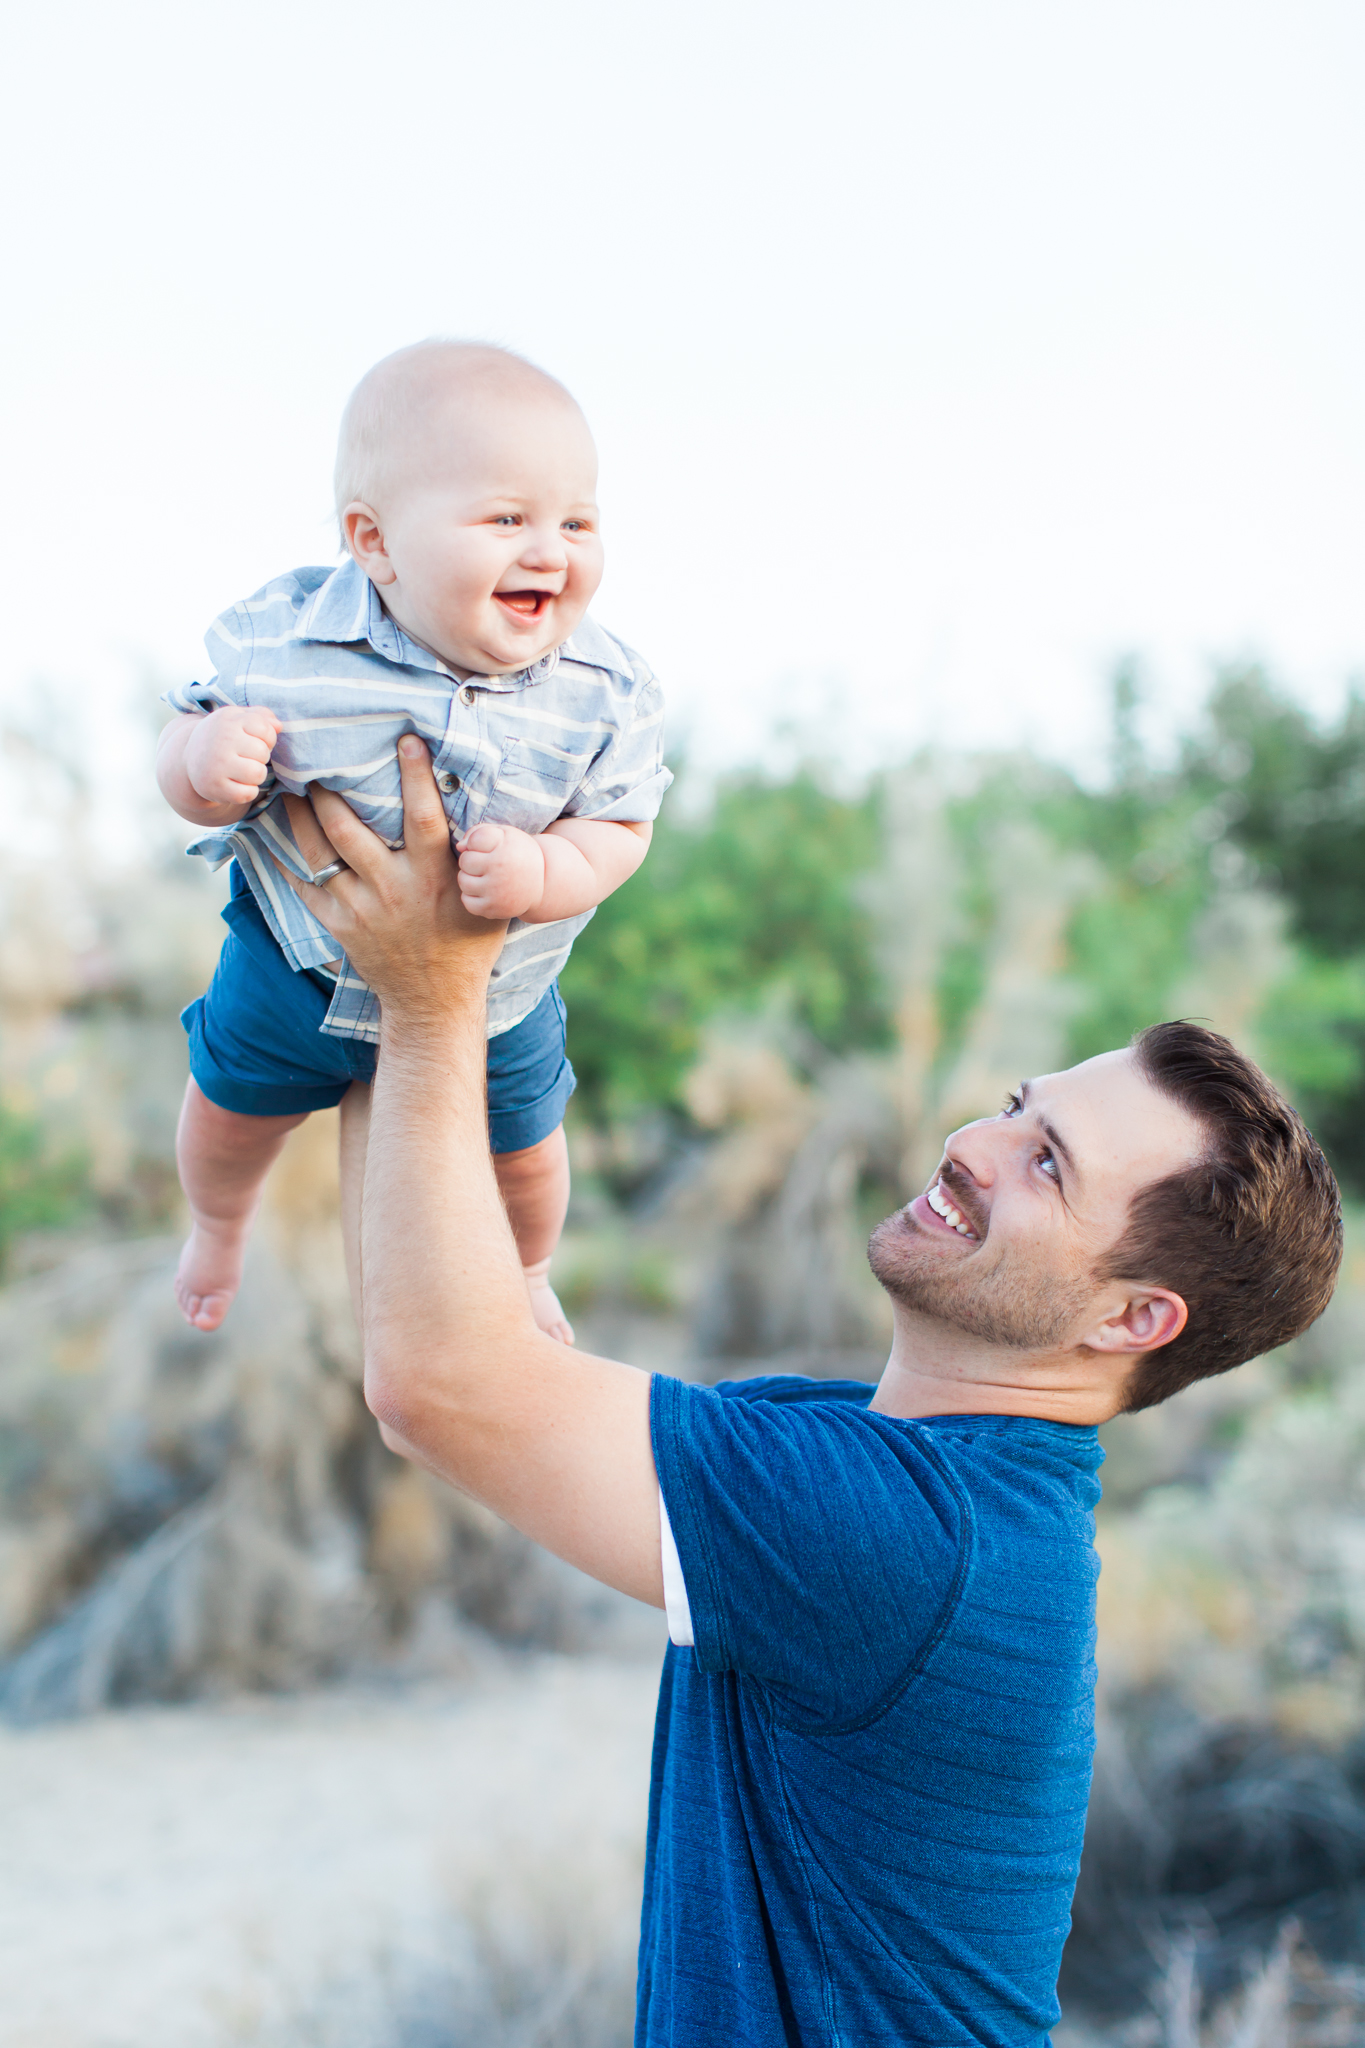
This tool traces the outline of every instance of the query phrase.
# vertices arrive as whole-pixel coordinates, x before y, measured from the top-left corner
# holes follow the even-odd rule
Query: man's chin
[[[900,1211],[879,1225],[868,1245],[870,1271],[896,1305],[987,1344],[1009,1350],[1046,1350],[1061,1342],[1092,1294],[1089,1282],[1019,1270],[1016,1260],[1007,1270],[999,1264],[982,1266],[976,1256],[943,1256],[950,1246],[931,1242],[928,1231],[907,1211]]]
[[[929,1243],[928,1234],[906,1207],[887,1218],[873,1232],[868,1245],[868,1262],[874,1277],[891,1296],[909,1306],[918,1306],[926,1296],[940,1291],[932,1285],[935,1277],[943,1274],[943,1262],[936,1248]]]

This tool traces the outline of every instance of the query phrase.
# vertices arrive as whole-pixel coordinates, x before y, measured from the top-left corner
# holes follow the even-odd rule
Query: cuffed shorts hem
[[[332,1083],[311,1086],[301,1083],[274,1085],[243,1080],[228,1074],[214,1057],[207,1043],[205,1024],[205,998],[200,997],[183,1012],[180,1019],[189,1036],[189,1063],[191,1076],[206,1098],[221,1108],[240,1114],[262,1116],[305,1114],[337,1106],[355,1079],[370,1080],[373,1074],[356,1074]]]
[[[488,1118],[491,1153],[498,1154],[519,1151],[534,1145],[551,1135],[563,1121],[568,1102],[577,1083],[571,1064],[565,1057],[552,1087],[531,1104],[505,1109],[490,1108]]]

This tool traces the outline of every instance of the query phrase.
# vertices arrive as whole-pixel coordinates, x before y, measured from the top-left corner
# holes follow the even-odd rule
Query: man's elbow
[[[402,1458],[419,1464],[422,1462],[409,1442],[384,1423],[379,1423],[378,1432],[381,1441],[389,1451]]]
[[[420,1395],[410,1382],[385,1370],[383,1366],[367,1357],[363,1387],[366,1404],[379,1425],[381,1437],[388,1447],[410,1455],[410,1446],[420,1425],[422,1404]]]

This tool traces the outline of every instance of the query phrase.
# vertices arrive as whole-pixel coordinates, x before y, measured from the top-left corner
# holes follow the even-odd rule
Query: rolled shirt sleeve
[[[664,727],[664,703],[661,689],[644,663],[631,650],[624,650],[632,663],[638,687],[632,694],[629,711],[611,733],[588,774],[565,808],[565,816],[597,821],[652,822],[674,777],[663,763]]]

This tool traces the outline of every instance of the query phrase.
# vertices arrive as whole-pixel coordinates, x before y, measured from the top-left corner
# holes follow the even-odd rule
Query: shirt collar
[[[299,612],[293,636],[300,641],[342,644],[364,641],[385,659],[405,667],[416,667],[442,674],[451,673],[439,658],[410,638],[385,611],[375,586],[351,557],[330,574]],[[560,649],[554,648],[527,669],[505,675],[470,677],[479,688],[506,693],[543,680],[558,666]]]

